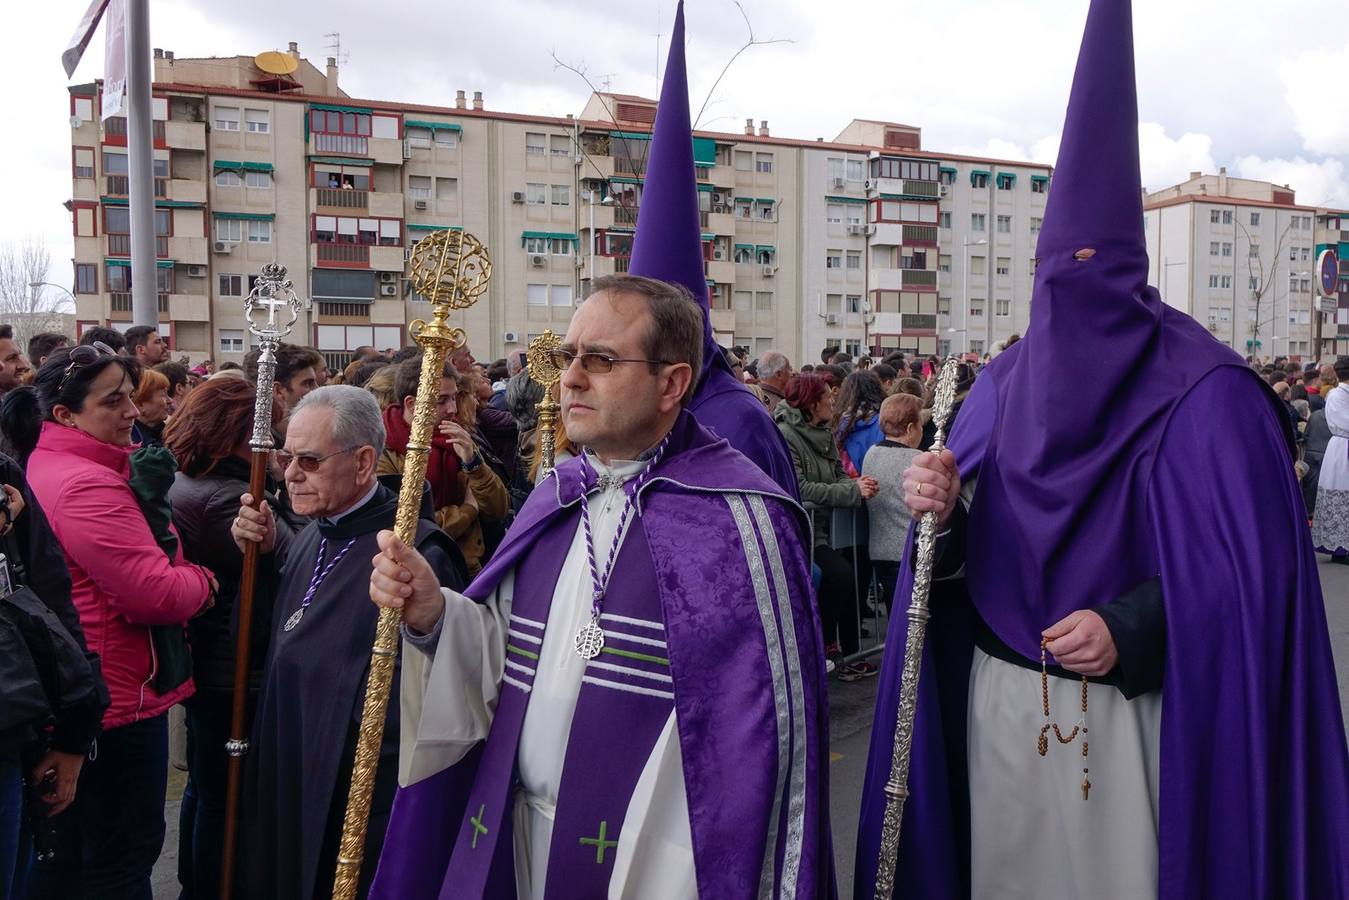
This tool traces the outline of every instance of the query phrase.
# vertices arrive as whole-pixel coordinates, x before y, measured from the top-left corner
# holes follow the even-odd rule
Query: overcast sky
[[[735,132],[747,117],[767,119],[775,136],[832,139],[854,116],[897,121],[922,127],[924,149],[1053,163],[1087,6],[1086,0],[1040,0],[1016,5],[990,0],[741,0],[759,40],[788,40],[745,50],[710,96],[719,72],[749,35],[732,0],[689,0],[687,16],[691,103],[695,114],[707,102],[699,127]],[[184,57],[253,54],[294,42],[321,69],[332,31],[340,31],[345,62],[339,83],[353,97],[452,105],[455,89],[483,90],[488,109],[557,115],[580,112],[590,89],[575,73],[554,67],[553,52],[614,91],[656,96],[675,5],[674,0],[495,0],[488,2],[243,0],[152,0],[152,44]],[[1313,0],[1278,5],[1252,0],[1136,0],[1134,7],[1144,185],[1153,190],[1184,179],[1191,170],[1217,171],[1291,184],[1301,202],[1349,207],[1349,105],[1342,101],[1349,60],[1341,1]],[[61,203],[71,195],[67,82],[58,59],[88,0],[50,0],[41,4],[11,4],[0,44],[12,114],[0,161],[9,178],[0,223],[0,242],[38,234],[52,249],[54,281],[70,284],[71,226]],[[102,77],[103,41],[101,29],[74,78],[76,84]]]

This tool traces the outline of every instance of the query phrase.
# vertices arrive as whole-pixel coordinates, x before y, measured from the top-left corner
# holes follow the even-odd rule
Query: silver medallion
[[[605,644],[604,633],[597,620],[593,617],[589,623],[582,627],[575,636],[574,647],[577,654],[584,659],[591,660],[597,657]]]
[[[303,616],[304,608],[302,607],[298,609],[289,617],[284,626],[284,631],[289,632],[297,626]]]

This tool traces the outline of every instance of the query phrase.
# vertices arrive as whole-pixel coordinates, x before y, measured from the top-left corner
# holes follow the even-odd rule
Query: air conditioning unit
[[[826,325],[831,326],[837,326],[839,319],[839,315],[830,313],[826,317]]]
[[[868,179],[869,180],[864,180],[864,190],[870,190],[872,186],[872,182]]]
[[[422,199],[414,201],[414,209],[421,211],[425,211],[429,208],[429,204],[427,200]]]
[[[717,261],[724,261],[726,258],[726,251],[721,247],[715,247],[713,251],[713,259]]]
[[[530,264],[534,267],[543,267],[546,262],[545,256],[540,254],[530,255]]]
[[[939,187],[939,196],[943,198],[947,197],[949,193],[949,186],[945,184],[941,184]]]
[[[850,235],[866,235],[866,226],[859,224],[851,224],[847,226],[847,233]]]
[[[525,196],[524,192],[516,191],[512,193],[512,202],[518,204],[523,204],[525,201]]]
[[[726,206],[714,204],[711,209],[712,214],[727,214],[730,212]]]
[[[865,313],[863,316],[863,320],[865,324],[870,324],[874,323],[875,319],[875,313]]]
[[[512,331],[506,331],[503,335],[503,342],[507,344],[519,343],[519,333]]]
[[[214,252],[221,254],[227,254],[231,253],[235,245],[233,242],[223,241],[217,241],[214,242],[213,247]]]
[[[382,284],[393,284],[397,282],[399,276],[398,273],[386,271],[379,273],[379,279]]]
[[[393,297],[397,296],[397,285],[390,283],[380,284],[380,295],[386,297]]]
[[[202,278],[206,276],[207,272],[207,267],[203,265],[189,265],[187,268],[187,276],[195,278]]]
[[[833,188],[838,189],[842,189],[846,187],[846,179],[843,177],[833,177],[832,182]]]
[[[724,204],[726,197],[722,192],[713,191],[711,194],[711,200],[712,204]]]
[[[761,275],[764,277],[771,277],[775,274],[776,268],[773,264],[761,264]]]

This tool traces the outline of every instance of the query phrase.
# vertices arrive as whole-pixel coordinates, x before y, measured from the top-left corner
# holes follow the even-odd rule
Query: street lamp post
[[[62,291],[68,295],[72,303],[77,303],[77,299],[74,293],[67,288],[59,284],[47,281],[34,281],[29,283],[29,287],[36,291],[43,287],[52,287]]]
[[[947,333],[961,333],[966,335],[962,352],[968,351],[968,336],[970,297],[969,268],[970,247],[988,245],[987,239],[982,239],[975,241],[963,241],[962,272],[962,280],[964,296],[962,321],[966,327],[959,329],[949,328]],[[985,309],[986,317],[989,311]]]
[[[592,284],[594,280],[595,258],[597,251],[597,240],[595,224],[595,207],[597,203],[607,206],[612,206],[614,202],[612,196],[605,196],[602,200],[596,201],[596,191],[593,189],[587,192],[587,201],[589,209],[589,280]]]

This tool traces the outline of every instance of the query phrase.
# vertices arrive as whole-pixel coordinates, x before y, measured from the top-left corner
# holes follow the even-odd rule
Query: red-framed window
[[[96,160],[97,152],[95,147],[75,145],[72,148],[72,177],[93,179],[96,174]]]
[[[403,219],[360,216],[334,216],[314,214],[311,218],[311,242],[349,244],[372,246],[402,246]]]
[[[597,255],[608,257],[627,257],[631,256],[634,234],[627,232],[610,232],[602,229],[597,232]]]
[[[74,268],[74,285],[76,294],[98,294],[98,284],[97,265],[85,263],[75,263]]]
[[[870,211],[870,223],[905,223],[937,226],[938,222],[939,206],[935,201],[907,200],[879,198],[869,201]]]
[[[355,190],[371,190],[373,186],[370,167],[342,166],[331,164],[310,164],[310,187],[340,189],[348,187]]]
[[[371,137],[371,115],[367,113],[343,112],[328,110],[310,109],[310,132],[367,137]]]

